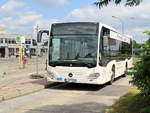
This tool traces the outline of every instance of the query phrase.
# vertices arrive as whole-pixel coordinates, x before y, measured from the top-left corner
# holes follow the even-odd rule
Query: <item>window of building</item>
[[[3,38],[0,38],[0,43],[3,43]]]
[[[6,37],[5,42],[6,43],[8,43],[8,39]]]
[[[16,44],[16,40],[14,39],[12,39],[12,44]]]
[[[25,42],[25,44],[31,44],[31,40],[30,39],[26,39]]]
[[[11,43],[11,39],[9,37],[8,42],[10,45]]]

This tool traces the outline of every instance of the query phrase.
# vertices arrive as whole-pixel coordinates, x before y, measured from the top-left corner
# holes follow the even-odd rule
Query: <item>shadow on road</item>
[[[109,83],[108,83],[101,85],[86,84],[72,83],[55,83],[51,84],[47,87],[45,88],[49,89],[53,89],[60,90],[58,89],[63,90],[72,90],[87,91],[97,91],[102,89],[108,86],[110,86]],[[122,78],[122,76],[115,79],[117,80],[113,81],[115,82]]]
[[[53,83],[55,84],[50,84],[52,85],[47,88],[49,89],[60,90],[58,89],[63,90],[72,90],[87,91],[97,91],[107,86],[107,84],[102,85],[98,85],[86,84],[72,83]]]
[[[89,103],[76,104],[66,105],[47,105],[39,108],[33,109],[31,109],[25,113],[104,113],[106,108],[107,109],[111,106],[104,105],[106,104],[98,103],[91,102]],[[70,103],[65,103],[68,104]]]

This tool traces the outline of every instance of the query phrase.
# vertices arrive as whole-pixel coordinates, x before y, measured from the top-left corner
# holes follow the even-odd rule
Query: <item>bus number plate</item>
[[[62,78],[60,77],[55,78],[60,81],[62,81]]]
[[[68,82],[76,82],[78,80],[74,79],[68,79]]]

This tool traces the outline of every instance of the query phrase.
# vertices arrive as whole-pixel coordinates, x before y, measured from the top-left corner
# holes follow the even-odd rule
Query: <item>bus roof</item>
[[[106,27],[106,28],[110,29],[111,33],[109,34],[113,37],[112,38],[122,41],[129,43],[130,43],[133,38],[131,35],[122,34],[120,33],[115,29],[105,24],[101,23],[100,23],[102,27]]]
[[[127,43],[131,43],[129,42],[134,38],[132,36],[124,34],[119,33],[117,30],[110,26],[100,22],[63,22],[61,23],[54,23],[51,25],[64,24],[98,24],[102,26],[103,27],[105,27],[109,29],[114,33],[116,33],[117,37],[117,39],[116,37],[112,37],[112,38],[127,42]]]

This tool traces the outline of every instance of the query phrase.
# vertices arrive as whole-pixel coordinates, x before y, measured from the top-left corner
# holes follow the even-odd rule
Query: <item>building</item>
[[[32,35],[28,34],[29,35],[25,35],[11,34],[0,34],[0,57],[16,56],[17,56],[19,52],[20,44],[17,44],[16,41],[16,37],[21,37],[21,36],[25,37],[25,44],[23,46],[25,53],[27,53],[31,55],[36,55],[36,50],[37,46],[35,45],[37,45],[35,40],[32,39]],[[39,47],[40,53],[40,55],[47,52],[47,47],[45,46],[41,46]]]

